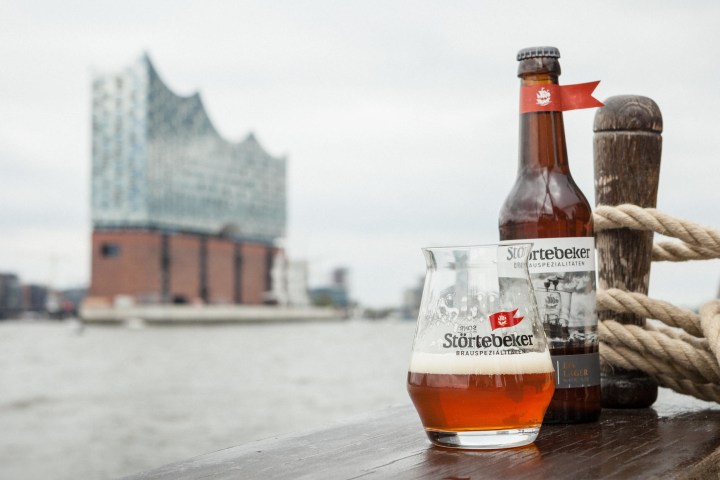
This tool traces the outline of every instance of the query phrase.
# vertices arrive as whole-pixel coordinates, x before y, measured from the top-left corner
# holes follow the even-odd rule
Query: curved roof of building
[[[183,96],[176,94],[163,81],[148,56],[144,56],[121,72],[96,78],[93,84],[93,129],[92,216],[95,227],[146,227],[217,234],[228,234],[267,241],[284,235],[286,219],[286,158],[272,156],[265,151],[252,133],[239,142],[232,142],[220,135],[208,115],[199,93]]]

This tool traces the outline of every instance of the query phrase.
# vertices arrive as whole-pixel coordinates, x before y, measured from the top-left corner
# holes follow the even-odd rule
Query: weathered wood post
[[[605,102],[605,106],[597,111],[594,120],[594,151],[596,204],[613,206],[629,203],[642,207],[656,207],[662,144],[662,118],[660,110],[654,101],[647,97],[628,95],[609,97]],[[599,289],[615,288],[647,294],[649,283],[653,233],[622,228],[599,232],[596,237],[598,255]],[[617,408],[641,408],[650,406],[657,398],[657,384],[642,372],[606,367],[601,370],[602,407]],[[645,319],[630,313],[620,313],[598,311],[599,320],[612,319],[625,324],[645,325]]]

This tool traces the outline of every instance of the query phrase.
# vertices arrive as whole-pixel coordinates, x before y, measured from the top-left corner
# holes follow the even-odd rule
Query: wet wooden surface
[[[720,406],[661,389],[659,399],[652,408],[639,410],[604,410],[599,423],[543,427],[538,438],[531,446],[508,450],[480,451],[459,451],[430,446],[412,406],[394,407],[369,416],[357,418],[309,433],[287,436],[250,443],[175,463],[130,477],[134,479],[359,479],[451,479],[458,480],[508,478],[517,479],[617,479],[682,478],[693,470],[696,465],[720,447]],[[706,468],[697,478],[719,478],[712,464],[709,473]]]

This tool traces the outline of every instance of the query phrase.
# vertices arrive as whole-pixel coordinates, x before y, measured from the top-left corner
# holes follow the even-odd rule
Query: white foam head
[[[447,374],[482,374],[486,375],[499,374],[547,373],[554,371],[549,353],[532,352],[512,355],[470,356],[460,356],[453,354],[438,354],[419,352],[413,352],[410,364],[410,371],[414,373]]]

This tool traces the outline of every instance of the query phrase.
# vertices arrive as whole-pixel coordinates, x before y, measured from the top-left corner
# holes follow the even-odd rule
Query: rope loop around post
[[[661,386],[708,401],[720,402],[720,300],[714,300],[702,306],[699,313],[638,293],[613,288],[597,293],[597,309],[621,313],[632,313],[641,317],[656,320],[672,328],[658,327],[649,322],[643,327],[622,324],[613,320],[604,320],[599,326],[600,353],[603,364],[628,370],[639,370],[650,376]],[[602,205],[597,207],[594,216],[596,231],[623,228],[651,231],[680,240],[656,242],[653,246],[653,261],[682,261],[715,259],[720,258],[720,230],[668,215],[653,208],[643,208],[633,205],[625,204],[615,207]]]
[[[594,212],[595,231],[600,231],[621,228],[628,228],[637,230],[652,231],[667,236],[677,238],[681,242],[658,242],[653,247],[653,261],[674,261],[697,260],[720,258],[720,230],[683,219],[671,216],[653,208],[643,208],[628,204],[616,206],[599,205]]]

